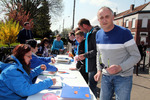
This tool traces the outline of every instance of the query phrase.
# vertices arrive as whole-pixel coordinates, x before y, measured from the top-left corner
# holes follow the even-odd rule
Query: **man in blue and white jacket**
[[[141,57],[139,51],[135,42],[130,31],[127,29],[123,27],[119,26],[113,24],[113,18],[114,20],[113,12],[110,8],[106,7],[102,7],[98,12],[97,17],[98,15],[98,20],[100,24],[102,29],[98,31],[96,35],[97,55],[97,67],[98,71],[96,75],[94,77],[97,82],[100,78],[101,72],[102,74],[101,86],[100,99],[101,100],[111,100],[114,93],[115,91],[115,96],[117,100],[130,100],[130,95],[132,87],[133,66],[139,61]]]

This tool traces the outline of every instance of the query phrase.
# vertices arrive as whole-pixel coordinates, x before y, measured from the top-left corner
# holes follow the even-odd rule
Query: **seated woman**
[[[39,56],[45,57],[49,57],[48,47],[49,45],[49,40],[47,38],[43,38],[45,39],[42,39],[41,43],[39,45],[38,52],[36,54]]]
[[[62,40],[61,39],[61,35],[59,33],[56,37],[56,38],[53,42],[53,44],[51,48],[52,52],[52,54],[57,54],[64,53],[64,45]]]
[[[46,89],[54,84],[56,84],[56,79],[52,79],[48,78],[41,82],[40,83],[32,84],[32,79],[38,75],[44,70],[46,70],[46,66],[45,65],[41,65],[32,70],[30,70],[30,61],[32,58],[32,53],[31,48],[29,45],[25,44],[20,44],[14,48],[13,51],[13,55],[10,56],[9,59],[8,58],[2,66],[2,63],[0,67],[5,66],[2,71],[0,75],[0,100],[25,100],[27,97],[28,96],[35,94],[41,91],[42,90]],[[11,61],[8,61],[9,60]]]
[[[35,54],[36,53],[38,48],[37,45],[37,41],[33,39],[28,39],[30,40],[27,40],[26,44],[29,44],[31,47],[32,54],[31,65],[31,69],[36,68],[34,67],[38,66],[42,64],[45,64],[47,68],[48,71],[55,72],[57,71],[57,68],[55,66],[48,64],[52,61],[53,64],[55,61],[55,59],[51,57],[40,57]]]

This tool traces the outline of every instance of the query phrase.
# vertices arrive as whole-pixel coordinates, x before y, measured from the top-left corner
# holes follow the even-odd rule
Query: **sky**
[[[80,19],[84,18],[89,19],[92,25],[99,25],[98,21],[97,20],[97,12],[102,6],[106,6],[110,7],[113,11],[119,13],[124,11],[130,9],[130,5],[133,4],[135,5],[135,7],[142,5],[142,4],[150,2],[150,0],[76,0],[75,14],[74,27],[75,29],[77,26],[77,24]],[[52,25],[51,24],[51,29],[52,31],[57,30],[61,32],[64,26],[64,28],[71,28],[73,21],[73,8],[74,0],[63,0],[64,7],[64,11],[63,11],[61,16],[54,18],[51,19]],[[2,12],[0,15],[0,20],[3,19]],[[1,6],[0,8],[1,10]],[[64,25],[63,24],[64,21]]]
[[[99,25],[98,21],[97,20],[97,12],[102,6],[106,6],[110,7],[113,11],[119,13],[124,11],[130,9],[130,5],[133,4],[135,5],[135,7],[142,5],[142,4],[150,2],[150,0],[76,0],[75,17],[74,24],[74,28],[78,27],[77,26],[78,21],[83,18],[89,19],[92,25]],[[53,19],[52,17],[52,23],[51,28],[53,32],[55,30],[62,31],[63,27],[63,21],[64,23],[64,28],[71,28],[73,21],[73,8],[74,0],[63,0],[64,6],[64,12],[63,10],[62,16],[61,16],[56,19]]]

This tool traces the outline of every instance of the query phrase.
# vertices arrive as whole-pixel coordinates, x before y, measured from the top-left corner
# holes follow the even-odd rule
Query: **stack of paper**
[[[55,59],[57,63],[68,64],[71,62],[71,58],[66,56],[61,55],[57,55],[57,57]]]
[[[57,63],[68,64],[72,61],[68,58],[60,57],[59,56],[56,60]]]

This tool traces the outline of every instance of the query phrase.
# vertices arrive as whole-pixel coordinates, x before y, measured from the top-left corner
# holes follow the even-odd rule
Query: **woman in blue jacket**
[[[51,57],[42,57],[38,56],[35,54],[38,50],[37,43],[37,41],[33,39],[29,39],[31,40],[27,40],[26,44],[29,44],[31,47],[32,54],[31,65],[31,69],[36,68],[34,67],[38,66],[42,64],[45,64],[47,68],[47,71],[56,72],[57,70],[58,69],[54,66],[49,64],[50,62],[54,63],[55,61],[55,59]]]
[[[7,60],[5,61],[10,63],[1,63],[0,67],[3,68],[1,73],[0,76],[0,100],[19,100],[26,99],[28,95],[29,96],[35,94],[41,91],[42,90],[46,89],[52,85],[56,83],[56,79],[52,79],[48,78],[43,81],[36,84],[32,84],[32,79],[38,75],[44,70],[46,70],[46,66],[44,65],[39,66],[34,69],[35,70],[30,70],[30,60],[32,59],[32,55],[31,48],[29,45],[25,44],[20,44],[14,48],[13,53],[10,58],[11,58],[11,63]]]

